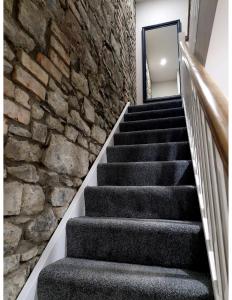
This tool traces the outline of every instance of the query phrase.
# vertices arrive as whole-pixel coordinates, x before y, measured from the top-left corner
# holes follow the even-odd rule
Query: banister
[[[197,60],[193,55],[191,55],[185,42],[184,37],[181,32],[179,35],[179,42],[182,58],[191,76],[192,81],[195,87],[199,97],[200,103],[205,115],[212,133],[212,135],[226,171],[228,174],[228,101],[217,86],[205,69]]]

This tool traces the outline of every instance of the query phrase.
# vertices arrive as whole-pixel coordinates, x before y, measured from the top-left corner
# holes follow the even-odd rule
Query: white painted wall
[[[228,46],[229,48],[228,41],[228,0],[218,0],[218,2],[212,32],[208,51],[207,56],[205,67],[207,71],[227,98],[229,93],[228,88],[229,64],[228,51]]]
[[[142,87],[142,46],[141,37],[142,27],[157,24],[171,21],[175,20],[180,19],[182,24],[182,31],[187,32],[188,6],[188,0],[144,0],[136,2],[136,73],[137,95],[137,103],[140,104],[143,102]]]
[[[155,82],[153,82],[152,85],[152,98],[161,97],[177,95],[178,93],[177,81],[175,80],[171,80],[173,81]]]

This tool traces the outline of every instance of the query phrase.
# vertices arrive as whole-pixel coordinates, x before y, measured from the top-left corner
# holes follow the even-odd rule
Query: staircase
[[[67,225],[67,257],[48,266],[40,273],[38,284],[38,300],[45,300],[111,300],[124,300],[128,299],[139,300],[206,300],[214,299],[209,272],[207,255],[193,171],[183,108],[181,99],[168,100],[130,107],[124,118],[124,122],[120,124],[120,133],[115,134],[114,139],[115,145],[107,149],[107,163],[98,165],[98,187],[86,187],[85,193],[86,217],[70,219]]]

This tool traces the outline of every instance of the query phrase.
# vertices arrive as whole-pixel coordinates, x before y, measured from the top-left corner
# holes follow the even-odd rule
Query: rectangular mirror
[[[158,100],[161,98],[176,98],[180,96],[180,85],[179,58],[178,35],[180,28],[180,21],[179,20],[166,23],[144,27],[142,33],[142,37],[143,71],[143,92],[144,102]]]

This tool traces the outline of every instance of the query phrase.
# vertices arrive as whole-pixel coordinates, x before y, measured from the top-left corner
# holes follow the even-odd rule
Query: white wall
[[[182,31],[187,32],[188,6],[188,0],[145,0],[136,2],[136,73],[137,95],[137,103],[140,104],[143,102],[142,83],[142,46],[141,37],[142,27],[157,24],[175,20],[180,19],[182,24]]]
[[[152,98],[161,97],[177,95],[178,93],[177,81],[175,80],[172,81],[157,82],[153,82],[152,85]]]
[[[229,65],[228,52],[228,46],[229,48],[228,41],[228,0],[218,0],[217,8],[213,26],[206,62],[205,67],[207,71],[227,98],[229,97],[228,86],[228,69]]]

